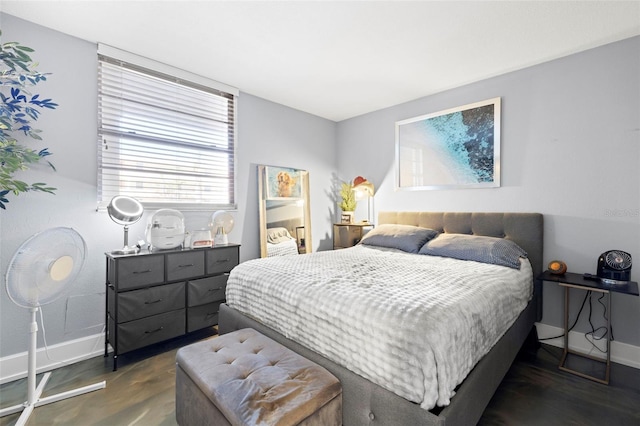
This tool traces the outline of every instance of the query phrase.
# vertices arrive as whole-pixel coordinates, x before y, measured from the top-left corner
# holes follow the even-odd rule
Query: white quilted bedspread
[[[267,250],[268,256],[277,256],[294,255],[292,254],[299,255],[298,250],[297,243],[295,239],[291,239],[277,244],[267,243]]]
[[[412,254],[360,245],[349,249],[320,252],[294,257],[277,257],[247,261],[236,267],[228,279],[226,299],[230,306],[377,384],[427,409],[448,405],[456,387],[513,323],[530,299],[532,292],[532,273],[529,261],[523,258],[520,270],[468,261]]]

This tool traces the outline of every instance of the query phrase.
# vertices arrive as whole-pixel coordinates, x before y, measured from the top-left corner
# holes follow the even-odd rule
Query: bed
[[[358,352],[357,348],[348,348],[353,339],[356,345],[378,344],[375,348],[388,342],[391,354],[406,360],[407,370],[413,362],[415,354],[407,355],[396,347],[388,328],[397,327],[399,335],[403,335],[403,325],[409,317],[405,317],[396,324],[390,319],[377,324],[381,339],[371,338],[371,330],[361,330],[365,340],[357,342],[358,334],[345,339],[332,328],[333,319],[314,333],[321,334],[330,331],[337,342],[334,348],[315,347],[313,333],[298,335],[290,333],[288,329],[278,329],[278,324],[267,316],[262,316],[246,309],[234,294],[234,282],[247,268],[232,272],[227,297],[229,305],[221,306],[219,327],[221,334],[241,328],[251,327],[323,366],[341,380],[344,394],[344,425],[379,424],[402,424],[465,425],[477,423],[491,397],[541,314],[540,282],[533,282],[529,296],[515,314],[505,331],[495,331],[497,341],[479,361],[462,369],[442,367],[453,371],[448,386],[455,386],[453,392],[436,383],[439,393],[434,396],[425,378],[421,377],[419,382],[424,382],[423,395],[412,395],[423,384],[409,381],[412,375],[420,376],[411,372],[398,384],[384,382],[402,374],[405,363],[384,357],[371,371],[364,370],[362,365],[372,361],[365,356],[363,360],[342,359],[333,352]],[[447,213],[425,212],[381,212],[377,229],[392,224],[431,229],[441,233],[432,242],[444,235],[456,238],[460,235],[486,236],[514,242],[527,253],[526,267],[530,278],[538,276],[542,269],[542,215],[534,213]],[[379,254],[376,263],[383,264],[383,256],[392,255],[391,264],[406,262],[405,258],[412,256],[420,262],[431,257],[418,254],[397,253],[396,249],[389,249],[389,253]],[[288,309],[286,304],[274,301],[270,311],[275,319],[281,312]],[[364,247],[345,250],[343,257],[350,257],[358,262]],[[355,316],[356,307],[378,306],[379,300],[372,299],[372,304],[353,304]],[[331,257],[335,263],[340,261],[337,254],[319,252],[318,256]],[[434,355],[435,363],[436,369],[445,364]],[[378,272],[365,269],[363,273],[371,276]],[[359,277],[362,284],[368,282],[367,275]],[[287,277],[291,282],[295,274],[288,270]],[[444,370],[430,375],[445,377]],[[464,362],[468,355],[448,357],[459,358]],[[403,350],[413,350],[405,341]],[[431,373],[422,366],[418,366],[425,372],[424,377]],[[314,305],[322,305],[322,301],[314,301]],[[469,277],[460,276],[459,280],[464,281]],[[415,342],[418,349],[422,347],[420,342]],[[290,294],[282,299],[296,297]],[[313,321],[303,320],[302,325]],[[327,315],[333,315],[328,308]],[[434,349],[434,354],[442,349]]]

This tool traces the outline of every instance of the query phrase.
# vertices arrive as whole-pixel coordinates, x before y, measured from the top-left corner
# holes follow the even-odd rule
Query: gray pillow
[[[510,267],[516,269],[520,269],[520,257],[527,258],[527,253],[513,241],[499,238],[458,234],[441,234],[423,246],[419,252],[421,254],[454,258],[464,260],[470,260],[484,263],[493,264]]]
[[[367,233],[361,240],[360,244],[398,249],[410,253],[417,253],[424,244],[439,233],[431,229],[408,225],[386,224],[382,224]]]

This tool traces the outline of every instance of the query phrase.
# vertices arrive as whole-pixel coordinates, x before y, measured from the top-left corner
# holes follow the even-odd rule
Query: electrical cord
[[[584,298],[580,309],[573,323],[569,328],[567,331],[570,332],[576,325],[578,321],[582,311],[584,308],[587,299],[591,293],[591,291],[587,291],[587,295],[586,293]],[[565,333],[556,336],[544,338],[540,338],[537,340],[542,341],[550,340],[562,337],[564,337]]]
[[[50,355],[49,350],[49,349],[46,337],[46,330],[43,315],[43,310],[41,306],[38,310],[39,311],[41,330],[42,328],[42,335],[44,343],[45,354],[48,360],[51,361],[58,363],[64,364],[64,365],[68,364],[68,361],[66,361],[55,359]]]
[[[608,349],[604,350],[600,349],[594,342],[604,339],[607,335],[609,331],[606,326],[602,326],[595,328],[591,320],[592,308],[592,301],[590,296],[590,310],[588,319],[592,330],[584,334],[587,341],[596,349],[602,353],[607,353]],[[607,313],[607,309],[602,300],[605,296],[603,292],[597,301],[601,304],[604,310],[603,317],[608,321]],[[596,334],[599,330],[604,330],[603,334],[599,338]],[[611,329],[611,340],[613,340],[613,333]],[[590,335],[592,340],[588,339]]]
[[[604,339],[607,335],[608,331],[606,326],[603,326],[596,328],[593,324],[591,319],[593,311],[592,302],[592,298],[593,292],[589,290],[586,294],[579,311],[573,323],[567,331],[570,332],[576,325],[586,304],[587,299],[589,299],[589,308],[588,321],[591,327],[591,331],[585,333],[585,339],[596,349],[602,353],[607,353],[608,347],[606,351],[601,349],[594,342]],[[606,296],[603,292],[597,301],[603,306],[604,311],[603,315],[604,319],[608,321],[607,307],[601,300]],[[544,341],[564,337],[565,333],[556,336],[537,339],[540,341]],[[611,340],[614,341],[613,332],[613,327],[611,324]],[[604,330],[602,336],[597,336],[596,333],[601,330]],[[590,335],[592,339],[588,339]]]
[[[40,324],[42,331],[42,335],[43,339],[46,358],[50,361],[62,364],[63,365],[69,365],[78,361],[70,360],[61,360],[53,358],[49,352],[49,346],[47,342],[45,325],[43,315],[43,310],[40,306],[38,310],[40,319]],[[97,337],[92,349],[92,353],[95,352],[97,347],[100,342],[101,337]],[[105,332],[106,326],[103,326],[102,333],[98,336],[102,336]]]

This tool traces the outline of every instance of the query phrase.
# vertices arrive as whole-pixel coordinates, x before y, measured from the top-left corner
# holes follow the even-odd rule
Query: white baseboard
[[[640,369],[640,347],[615,341],[611,341],[611,361],[617,363]],[[606,359],[606,355],[592,346],[583,333],[572,331],[569,334],[569,348],[576,351],[588,354],[595,357]],[[539,339],[557,336],[562,336],[564,329],[540,323],[536,323],[537,330]],[[541,341],[543,343],[562,348],[564,348],[564,341],[563,337],[558,337],[553,339]],[[606,345],[606,339],[594,342],[603,351]]]
[[[44,347],[37,349],[36,360],[36,366],[37,373],[48,371],[94,357],[104,355],[104,333],[94,335],[69,341],[54,345],[49,346],[47,351]],[[0,359],[0,384],[8,383],[21,378],[27,377],[28,371],[28,352],[18,353]]]

